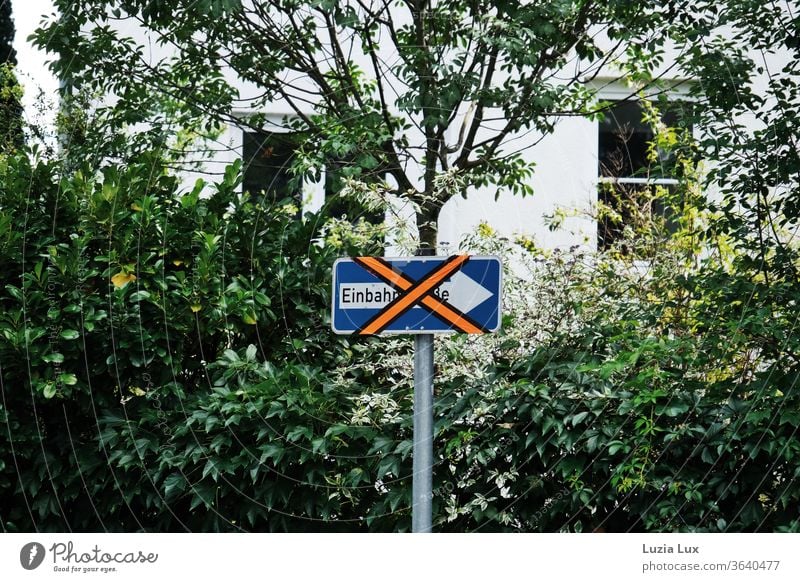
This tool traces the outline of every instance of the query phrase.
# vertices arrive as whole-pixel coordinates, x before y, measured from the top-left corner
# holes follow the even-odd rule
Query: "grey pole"
[[[434,334],[414,335],[414,400],[413,433],[412,532],[430,533],[432,529],[432,479],[433,457],[433,388],[434,358],[433,354]]]

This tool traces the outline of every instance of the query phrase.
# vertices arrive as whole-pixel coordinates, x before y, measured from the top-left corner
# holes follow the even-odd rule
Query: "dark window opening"
[[[261,131],[257,132],[243,132],[243,189],[256,196],[262,196],[267,200],[273,202],[291,198],[300,208],[302,201],[302,184],[300,178],[291,174],[291,167],[297,146],[296,136],[292,134]]]
[[[599,250],[604,250],[619,242],[626,225],[644,223],[662,219],[668,231],[675,231],[674,212],[661,195],[668,194],[667,198],[674,199],[677,183],[674,170],[675,156],[670,152],[657,151],[656,159],[651,159],[649,153],[655,134],[650,125],[644,121],[644,110],[640,102],[617,102],[607,111],[599,127],[598,162],[598,200],[606,211],[601,213],[598,224],[597,242]],[[686,103],[672,102],[664,106],[660,103],[661,120],[667,127],[683,127],[691,131],[691,126],[684,121],[690,118]]]

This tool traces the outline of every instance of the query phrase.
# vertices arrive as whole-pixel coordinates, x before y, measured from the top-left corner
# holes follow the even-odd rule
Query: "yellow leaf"
[[[142,211],[143,209],[140,205],[134,202],[134,203],[131,204],[131,209],[138,212],[138,211]]]
[[[255,317],[250,314],[245,314],[243,318],[244,323],[248,324],[249,325],[255,325],[257,322],[255,318]]]
[[[143,396],[146,394],[144,390],[137,386],[131,386],[129,389],[130,392],[136,396]]]
[[[116,288],[121,288],[133,281],[136,280],[136,276],[131,273],[120,272],[111,277],[112,282]]]
[[[202,309],[202,306],[198,304],[192,304],[191,307],[192,312],[196,313]]]
[[[178,266],[182,265],[183,263],[183,261],[178,259],[176,259],[172,261],[173,265]]]

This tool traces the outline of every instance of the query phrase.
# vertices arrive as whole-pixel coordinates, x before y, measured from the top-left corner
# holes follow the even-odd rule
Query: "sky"
[[[34,48],[26,39],[40,24],[43,18],[51,16],[55,13],[52,0],[12,0],[13,15],[16,31],[14,46],[17,52],[17,76],[25,91],[23,102],[29,121],[37,121],[36,104],[41,90],[50,106],[46,113],[38,121],[51,124],[55,116],[55,100],[58,83],[56,79],[47,68],[46,61],[50,59],[45,53]]]

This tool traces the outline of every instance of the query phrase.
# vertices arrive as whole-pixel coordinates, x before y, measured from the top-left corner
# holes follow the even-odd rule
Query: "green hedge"
[[[265,204],[235,193],[239,169],[233,166],[208,197],[182,192],[157,156],[145,156],[122,168],[66,173],[57,165],[17,156],[0,159],[0,522],[5,531],[402,531],[410,528],[411,418],[410,346],[407,339],[349,340],[331,334],[328,319],[330,267],[340,250],[320,237],[322,217],[307,215],[300,221],[291,207]],[[559,254],[539,263],[534,280],[508,278],[508,309],[502,334],[485,338],[437,339],[435,528],[444,531],[777,531],[798,529],[800,456],[797,339],[794,309],[798,289],[790,280],[764,282],[748,270],[713,266],[685,272],[655,258],[653,277],[624,277],[612,262]]]

